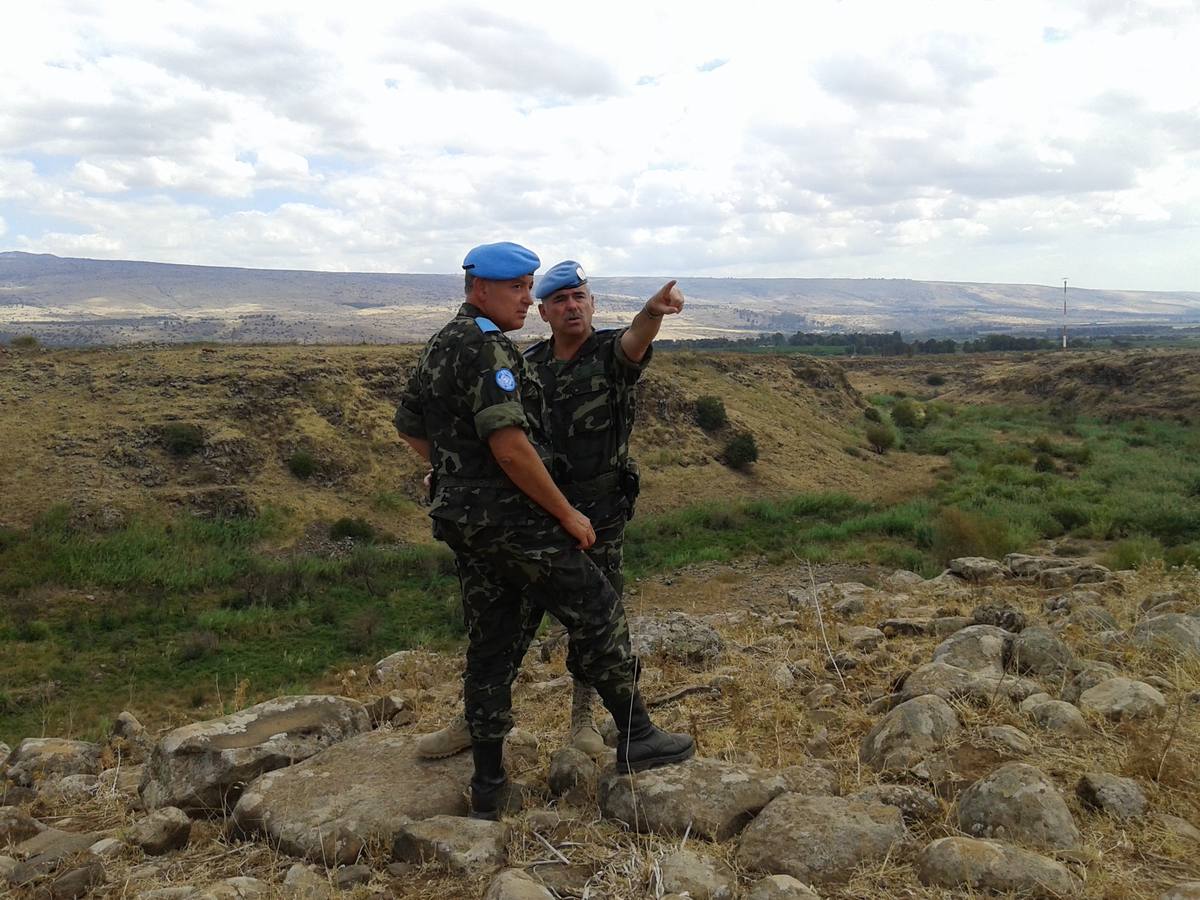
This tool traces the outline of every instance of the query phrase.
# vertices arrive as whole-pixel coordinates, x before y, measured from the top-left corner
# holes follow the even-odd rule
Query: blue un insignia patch
[[[511,370],[504,368],[499,370],[495,374],[495,379],[498,386],[503,390],[510,393],[516,389],[516,380]]]

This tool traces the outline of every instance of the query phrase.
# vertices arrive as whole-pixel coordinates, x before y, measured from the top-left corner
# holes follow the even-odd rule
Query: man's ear
[[[539,303],[537,308],[539,313],[540,318],[545,322],[549,322],[545,309],[544,303]]]

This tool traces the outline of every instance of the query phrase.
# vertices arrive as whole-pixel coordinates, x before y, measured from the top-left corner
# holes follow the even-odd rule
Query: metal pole
[[[1062,349],[1067,350],[1067,277],[1063,277],[1063,314],[1062,337]]]

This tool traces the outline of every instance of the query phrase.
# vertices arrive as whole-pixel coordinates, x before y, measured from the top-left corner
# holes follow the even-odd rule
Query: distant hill
[[[424,339],[457,308],[462,292],[460,275],[352,273],[249,269],[71,258],[4,251],[0,256],[0,338],[32,332],[50,343],[78,345],[143,341],[298,342],[302,343],[415,341]],[[1062,287],[1035,285],[938,282],[897,279],[724,278],[679,278],[690,303],[685,317],[668,322],[663,336],[681,338],[747,335],[763,332],[809,330],[853,330],[956,333],[1053,328],[1061,322]],[[1145,292],[1071,289],[1068,298],[1071,324],[1170,325],[1200,323],[1200,292]],[[599,301],[597,323],[602,327],[626,323],[665,277],[595,277],[591,282]],[[525,333],[532,337],[544,329],[535,316]]]

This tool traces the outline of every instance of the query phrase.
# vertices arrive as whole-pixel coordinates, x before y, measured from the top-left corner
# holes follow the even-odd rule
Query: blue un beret
[[[491,280],[505,280],[517,278],[532,274],[540,265],[540,260],[536,254],[520,245],[508,241],[477,246],[468,252],[462,264],[463,269],[475,277]]]
[[[550,268],[543,276],[536,288],[535,295],[538,300],[544,299],[557,291],[578,286],[587,282],[587,276],[578,262],[571,260],[565,260]]]

